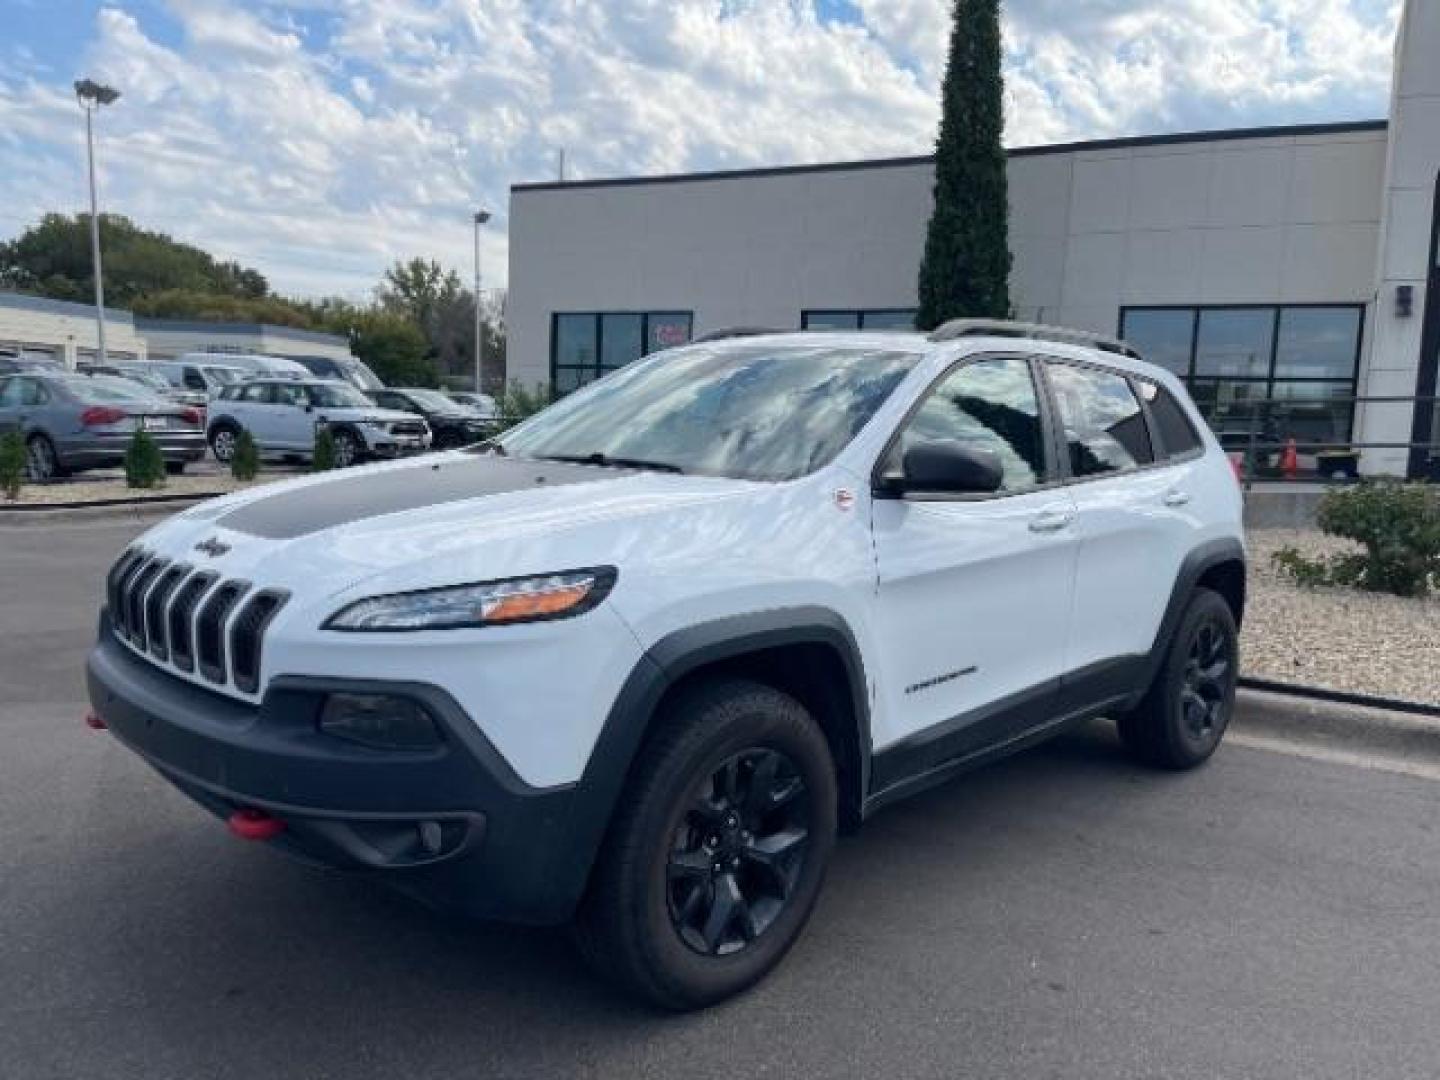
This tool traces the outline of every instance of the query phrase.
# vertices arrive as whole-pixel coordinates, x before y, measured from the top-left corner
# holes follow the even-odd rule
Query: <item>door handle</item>
[[[1178,490],[1172,490],[1165,495],[1163,499],[1164,505],[1168,507],[1180,507],[1188,504],[1191,500],[1191,495],[1186,492]]]
[[[1048,533],[1063,530],[1071,524],[1074,518],[1073,512],[1061,510],[1059,511],[1045,511],[1036,516],[1029,524],[1030,531],[1037,533]]]

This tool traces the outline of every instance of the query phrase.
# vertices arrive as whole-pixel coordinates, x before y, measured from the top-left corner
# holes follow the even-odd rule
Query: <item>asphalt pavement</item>
[[[884,812],[840,847],[813,923],[784,966],[751,994],[697,1016],[657,1016],[618,996],[581,966],[561,933],[479,925],[439,917],[363,880],[316,873],[234,838],[110,739],[83,726],[83,666],[107,564],[140,525],[0,526],[0,1078],[279,1078],[700,1077],[1435,1078],[1440,1066],[1440,784],[1424,777],[1286,752],[1285,740],[1235,740],[1203,770],[1174,777],[1129,765],[1101,723]]]

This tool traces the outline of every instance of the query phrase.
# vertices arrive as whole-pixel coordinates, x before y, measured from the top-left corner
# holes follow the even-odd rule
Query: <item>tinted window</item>
[[[975,449],[992,452],[1000,459],[1004,472],[1002,491],[1015,491],[1033,487],[1045,480],[1044,439],[1038,399],[1027,361],[1017,358],[992,358],[969,363],[948,375],[932,390],[906,424],[885,471],[899,471],[905,450],[919,441],[955,441]]]
[[[22,402],[22,387],[25,380],[18,378],[9,378],[0,383],[0,407],[14,408],[20,406]]]
[[[183,377],[184,386],[189,389],[203,391],[207,389],[207,384],[205,379],[201,373],[195,368],[186,368]]]
[[[1216,309],[1200,311],[1195,361],[1196,376],[1263,377],[1268,376],[1274,333],[1275,309]]]
[[[676,349],[631,365],[550,407],[500,439],[504,452],[522,457],[636,459],[693,473],[761,480],[785,480],[804,475],[828,463],[866,423],[920,358],[916,354],[818,346],[738,346],[733,344]]]
[[[253,383],[241,386],[238,396],[239,400],[250,403],[265,403],[271,401],[270,384]]]
[[[1149,463],[1152,459],[1151,447],[1140,406],[1126,378],[1114,373],[1051,362],[1048,366],[1072,474],[1081,477],[1118,471]]]
[[[1349,379],[1355,373],[1360,335],[1361,309],[1351,308],[1290,308],[1281,310],[1276,356],[1275,373],[1276,378],[1298,378]]]
[[[1162,445],[1168,458],[1182,457],[1200,449],[1202,445],[1201,440],[1179,402],[1168,390],[1158,385],[1143,381],[1139,384],[1149,406]]]
[[[644,354],[644,320],[641,314],[606,314],[601,317],[601,346],[600,359],[601,367],[607,370],[622,367]]]
[[[276,404],[292,407],[303,407],[310,403],[311,397],[304,386],[296,384],[278,384],[271,384],[269,400]]]
[[[1183,377],[1188,376],[1196,312],[1192,309],[1176,309],[1154,310],[1127,310],[1123,320],[1122,337],[1138,348],[1146,360]]]

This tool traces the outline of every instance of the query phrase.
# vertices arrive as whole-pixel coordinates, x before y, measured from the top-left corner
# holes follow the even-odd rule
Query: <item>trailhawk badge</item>
[[[214,536],[195,545],[195,550],[210,556],[218,558],[231,550],[230,545],[224,543]]]

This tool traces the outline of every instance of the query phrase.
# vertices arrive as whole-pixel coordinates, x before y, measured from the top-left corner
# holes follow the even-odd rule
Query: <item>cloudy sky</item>
[[[102,114],[100,156],[104,207],[261,269],[282,292],[362,296],[392,259],[419,253],[470,272],[470,212],[479,203],[497,211],[485,249],[487,285],[504,283],[507,191],[512,182],[554,179],[558,148],[565,148],[571,178],[797,163],[926,153],[932,148],[951,0],[150,0],[0,0],[0,236],[15,235],[44,211],[84,206],[83,127],[69,86],[86,74],[118,86],[125,96]],[[1006,0],[1008,144],[1018,145],[1168,131],[1371,118],[1385,115],[1398,0]]]

